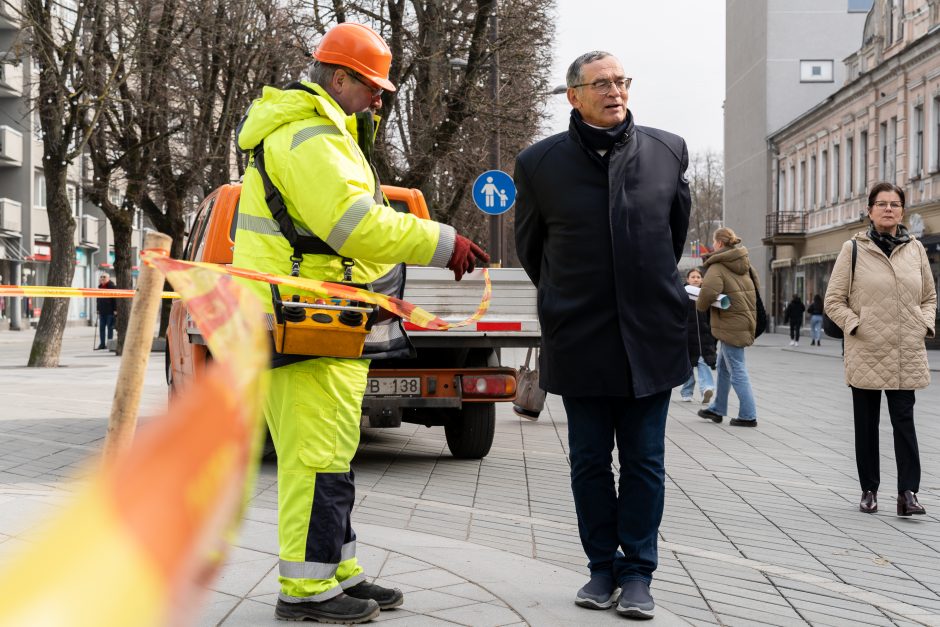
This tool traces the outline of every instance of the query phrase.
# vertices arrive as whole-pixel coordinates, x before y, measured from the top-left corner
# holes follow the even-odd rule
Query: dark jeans
[[[111,340],[113,337],[115,322],[115,314],[99,314],[99,330],[100,342],[99,346],[106,346],[105,341],[105,337],[107,333],[107,340]]]
[[[855,447],[857,467],[862,491],[877,491],[880,483],[879,454],[879,434],[878,430],[880,418],[881,390],[860,389],[852,387],[855,430]],[[895,456],[898,470],[898,491],[918,492],[921,472],[913,412],[915,401],[914,390],[885,390],[893,432]]]
[[[572,488],[578,520],[580,538],[592,573],[610,573],[617,585],[629,580],[642,580],[649,584],[658,562],[657,537],[664,506],[664,433],[670,394],[670,390],[639,399],[619,397],[563,397],[567,414]],[[620,465],[619,494],[615,491],[611,452],[616,438]]]
[[[790,338],[795,341],[799,341],[800,336],[801,322],[790,322]]]

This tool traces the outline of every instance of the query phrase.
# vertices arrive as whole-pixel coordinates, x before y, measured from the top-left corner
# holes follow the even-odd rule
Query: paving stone
[[[521,617],[515,612],[507,608],[485,603],[476,603],[472,605],[451,609],[432,612],[432,616],[475,627],[495,627],[517,622]]]

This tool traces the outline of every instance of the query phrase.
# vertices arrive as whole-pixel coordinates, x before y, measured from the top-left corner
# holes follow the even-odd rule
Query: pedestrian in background
[[[648,588],[658,563],[657,540],[665,498],[664,440],[671,390],[688,380],[690,369],[684,326],[687,299],[676,265],[684,249],[691,202],[687,179],[688,151],[682,137],[656,129],[636,125],[627,105],[630,82],[616,56],[598,50],[579,56],[570,66],[566,75],[568,101],[573,108],[568,131],[537,142],[517,156],[514,179],[518,188],[515,229],[519,260],[537,289],[542,335],[540,384],[546,391],[561,395],[567,413],[572,488],[582,545],[589,560],[591,580],[577,592],[575,603],[590,609],[616,608],[617,613],[634,618],[653,618],[655,605]],[[619,494],[612,473],[612,449],[616,441],[620,461]]]
[[[103,350],[107,348],[106,341],[112,341],[116,318],[116,298],[96,298],[96,310],[98,315],[99,333],[99,344],[94,350]],[[107,273],[101,273],[99,277],[98,289],[117,289],[116,284],[110,280],[110,275]]]
[[[818,294],[815,294],[812,302],[807,309],[807,312],[810,316],[811,338],[811,345],[820,346],[821,342],[824,307],[822,296]]]
[[[892,183],[881,182],[872,186],[868,199],[869,230],[858,233],[843,245],[832,272],[825,299],[825,313],[845,332],[844,359],[846,382],[851,387],[854,413],[856,460],[862,494],[859,510],[866,513],[876,513],[880,481],[878,432],[882,389],[886,396],[893,432],[898,478],[897,514],[903,517],[926,513],[917,500],[921,471],[914,419],[915,390],[928,387],[930,376],[924,338],[934,337],[937,300],[933,277],[923,245],[911,236],[902,224],[905,202],[904,190]],[[857,248],[854,272],[852,268],[853,239]]]
[[[756,297],[759,286],[757,276],[751,269],[748,252],[732,229],[723,226],[715,231],[713,252],[705,256],[705,273],[700,293],[696,303],[698,311],[710,311],[711,332],[719,342],[717,362],[717,388],[714,400],[711,405],[698,411],[699,416],[720,424],[728,410],[728,396],[733,387],[739,401],[738,417],[730,420],[730,426],[756,427],[757,423],[756,406],[745,362],[745,348],[753,344],[756,330]],[[726,294],[730,300],[729,308],[724,310],[710,306],[720,294]]]
[[[785,309],[784,314],[784,324],[789,323],[790,331],[790,346],[799,346],[799,337],[804,315],[806,309],[798,294],[794,294],[792,299]]]
[[[699,388],[702,393],[702,403],[708,406],[714,393],[714,382],[712,377],[711,370],[716,368],[716,342],[710,331],[708,314],[697,310],[695,301],[689,299],[688,304],[687,328],[688,336],[688,348],[690,361],[693,371],[688,380],[679,391],[682,402],[692,402],[695,383],[695,372],[697,369]],[[693,268],[687,274],[686,284],[696,287],[701,287],[702,281],[702,274],[698,268]]]

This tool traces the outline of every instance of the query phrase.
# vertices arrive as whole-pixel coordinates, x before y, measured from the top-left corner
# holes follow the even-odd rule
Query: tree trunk
[[[130,211],[121,211],[110,218],[110,222],[114,236],[115,263],[114,268],[118,289],[133,289],[132,266],[136,264],[131,253],[133,238],[133,228]],[[116,355],[121,355],[123,351],[123,345],[131,309],[131,299],[118,299],[116,326],[117,334]]]
[[[47,285],[56,286],[71,286],[75,268],[75,255],[74,236],[75,224],[66,190],[66,168],[57,164],[50,166],[52,159],[46,159],[45,173],[47,184],[48,212],[51,240],[51,256]],[[32,367],[58,367],[62,340],[67,321],[69,299],[63,298],[45,298],[27,366]]]

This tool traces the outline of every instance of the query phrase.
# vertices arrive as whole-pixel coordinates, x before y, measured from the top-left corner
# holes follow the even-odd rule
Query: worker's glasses
[[[602,94],[607,94],[612,86],[616,86],[617,90],[625,94],[629,89],[633,79],[629,77],[614,79],[616,80],[601,79],[588,83],[573,85],[569,87],[574,88],[589,86],[595,93]]]
[[[365,81],[360,75],[353,71],[345,68],[343,68],[349,76],[364,86],[370,91],[373,98],[377,97],[383,94],[384,90],[383,88],[377,88]]]
[[[904,205],[900,202],[896,201],[875,201],[872,206],[882,210],[890,206],[893,209],[902,209]]]

